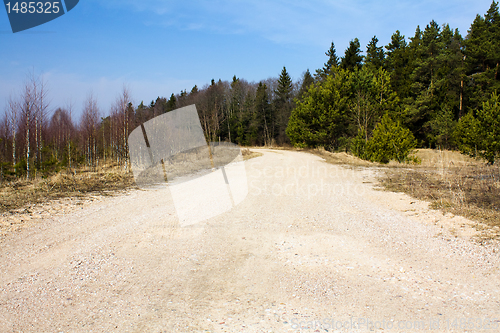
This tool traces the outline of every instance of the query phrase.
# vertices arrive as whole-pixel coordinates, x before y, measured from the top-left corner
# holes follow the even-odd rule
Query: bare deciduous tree
[[[100,112],[98,107],[97,102],[92,93],[89,93],[88,97],[84,102],[83,112],[80,124],[82,136],[86,158],[88,166],[94,169],[96,168],[98,163],[97,152],[97,132],[99,124],[99,117]]]
[[[19,119],[22,124],[23,129],[24,153],[26,161],[26,174],[27,178],[31,178],[32,154],[32,140],[35,144],[35,157],[37,162],[41,164],[42,132],[49,105],[47,98],[48,93],[45,82],[40,76],[35,76],[34,72],[31,72],[26,79],[18,106],[19,115]]]
[[[14,170],[14,174],[16,171],[16,134],[18,129],[19,107],[19,103],[10,95],[8,102],[7,110],[6,115],[6,119],[8,120],[8,124],[12,142],[12,163]]]
[[[134,113],[129,90],[124,86],[121,94],[117,98],[111,109],[111,119],[112,117],[111,125],[113,134],[112,141],[118,162],[128,168],[128,138],[130,131],[130,127],[133,122]]]

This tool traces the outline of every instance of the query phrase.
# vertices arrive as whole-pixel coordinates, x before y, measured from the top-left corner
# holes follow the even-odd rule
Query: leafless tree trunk
[[[32,121],[35,110],[34,104],[36,99],[35,97],[36,93],[32,89],[37,87],[32,85],[32,83],[36,83],[32,80],[25,83],[24,89],[21,101],[21,114],[23,118],[24,122],[24,132],[26,167],[27,174],[26,176],[29,180],[30,176],[30,161],[31,157],[30,136]]]
[[[26,159],[27,174],[27,178],[31,178],[31,160],[32,156],[31,145],[31,138],[33,127],[34,125],[35,139],[35,152],[37,161],[40,162],[39,155],[41,148],[41,129],[48,110],[47,93],[46,85],[43,80],[32,72],[29,75],[24,85],[19,107],[21,119],[23,120],[24,128],[25,155]]]
[[[72,164],[71,163],[71,149],[72,129],[73,125],[72,120],[72,113],[73,105],[70,104],[68,107],[69,118],[69,122],[71,126],[67,132],[67,136],[66,138],[68,145],[68,167],[71,171]]]
[[[368,140],[368,131],[370,123],[375,114],[373,106],[369,102],[365,94],[358,91],[356,94],[355,101],[353,106],[357,124],[359,130],[363,130],[365,133],[365,142],[369,141]]]
[[[16,135],[18,127],[19,106],[18,102],[14,100],[11,95],[8,101],[8,105],[7,114],[10,130],[12,138],[12,164],[14,169],[14,173],[16,173]]]
[[[115,132],[114,144],[116,148],[117,152],[118,163],[124,165],[125,169],[129,168],[128,157],[128,139],[133,113],[133,109],[129,90],[124,86],[122,92],[114,104],[111,109],[111,122]]]
[[[95,170],[97,163],[97,141],[96,143],[97,135],[97,130],[99,122],[99,116],[100,112],[98,107],[97,102],[92,93],[90,93],[84,103],[81,125],[84,145],[84,149],[87,153],[87,162],[88,166]]]

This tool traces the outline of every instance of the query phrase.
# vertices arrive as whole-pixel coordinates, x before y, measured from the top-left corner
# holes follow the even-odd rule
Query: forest
[[[133,105],[130,91],[124,88],[109,111],[100,110],[96,99],[90,93],[84,103],[81,116],[75,119],[73,107],[50,106],[46,82],[34,73],[29,74],[19,95],[9,98],[0,121],[0,180],[45,176],[63,169],[84,166],[95,168],[107,163],[114,163],[128,167],[127,138],[134,128],[154,117],[184,106],[195,104],[208,141],[228,141],[244,146],[293,146],[305,148],[323,147],[330,151],[346,151],[365,159],[385,163],[393,159],[403,162],[409,160],[408,154],[414,148],[457,149],[464,153],[493,163],[500,155],[500,103],[497,93],[500,83],[499,69],[500,57],[500,15],[497,1],[493,1],[487,13],[476,16],[465,36],[448,25],[432,21],[423,28],[417,27],[413,36],[407,38],[398,31],[392,34],[389,45],[381,46],[375,35],[363,51],[357,38],[353,38],[342,56],[338,56],[334,41],[326,52],[326,61],[323,67],[312,72],[308,70],[294,83],[284,66],[278,76],[255,83],[234,76],[231,81],[212,80],[209,84],[157,98],[148,104]]]

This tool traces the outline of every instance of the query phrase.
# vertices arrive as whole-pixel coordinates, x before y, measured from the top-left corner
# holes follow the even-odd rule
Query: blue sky
[[[27,74],[31,71],[43,76],[50,89],[51,109],[72,104],[76,115],[80,112],[84,100],[90,92],[96,97],[103,115],[108,114],[110,106],[125,85],[130,91],[136,105],[143,100],[147,103],[159,96],[167,96],[185,89],[189,91],[195,84],[201,87],[214,79],[230,80],[235,75],[251,82],[278,76],[284,65],[295,82],[308,67],[313,72],[327,60],[324,54],[334,40],[338,53],[341,57],[351,38],[359,37],[363,51],[373,35],[378,35],[380,45],[387,45],[392,34],[398,29],[407,37],[412,37],[418,24],[423,28],[433,19],[441,25],[447,23],[465,36],[476,14],[485,14],[492,0],[443,0],[439,1],[313,0],[309,1],[251,0],[180,1],[176,0],[82,0],[72,11],[55,20],[24,32],[12,34],[5,8],[0,8],[0,114],[5,108],[7,97],[18,95]]]

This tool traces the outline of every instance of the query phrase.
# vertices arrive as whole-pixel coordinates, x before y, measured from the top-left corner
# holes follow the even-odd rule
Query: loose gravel
[[[472,221],[429,209],[428,204],[399,193],[384,192],[376,187],[376,169],[351,169],[325,163],[320,157],[301,152],[263,150],[263,156],[246,161],[249,193],[245,201],[226,213],[192,226],[180,228],[168,188],[145,191],[135,190],[113,197],[97,197],[79,203],[62,201],[51,207],[34,208],[29,223],[20,225],[19,216],[2,216],[3,233],[0,243],[0,332],[367,332],[471,332],[500,330],[499,245],[496,241],[480,244],[475,240],[478,233]]]

